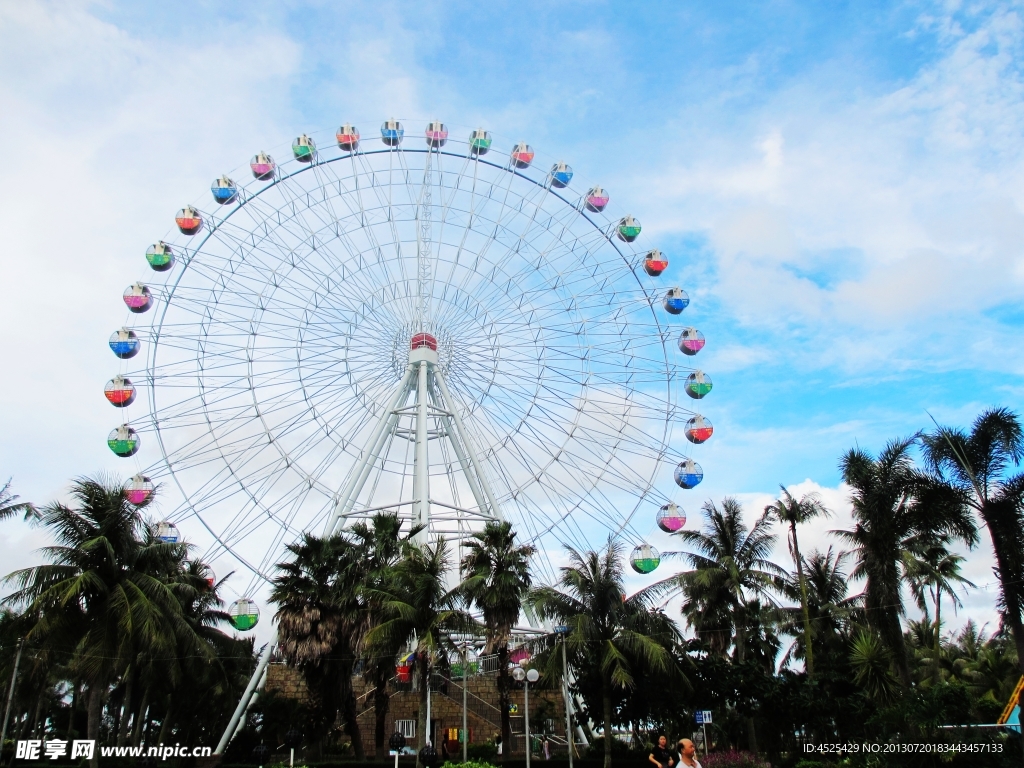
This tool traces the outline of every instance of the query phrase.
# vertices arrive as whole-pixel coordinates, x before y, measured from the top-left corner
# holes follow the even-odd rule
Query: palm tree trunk
[[[88,703],[87,739],[98,741],[102,708],[102,697],[106,686],[94,681],[89,684]],[[91,768],[98,768],[99,758],[99,749],[97,746],[89,763]]]
[[[342,704],[342,715],[344,723],[352,744],[356,759],[360,761],[366,760],[362,741],[361,730],[358,723],[355,698],[351,683],[351,671],[347,669],[343,671],[343,676],[346,682],[344,686],[347,690],[343,693]]]
[[[935,592],[935,610],[936,614],[934,651],[935,655],[934,680],[935,684],[939,684],[941,676],[939,664],[940,660],[941,648],[941,588],[937,588]]]
[[[979,510],[989,531],[996,560],[1005,611],[1004,616],[1006,622],[1010,627],[1018,658],[1018,667],[1024,674],[1024,624],[1021,617],[1021,591],[1024,587],[1021,583],[1021,579],[1024,575],[1013,567],[1015,560],[1012,556],[1012,542],[1016,542],[1019,536],[1017,531],[1004,529],[999,511],[991,509],[989,504],[983,504]]]
[[[45,694],[45,687],[38,695],[33,717],[32,726],[33,735],[42,737],[43,733],[43,729],[40,720],[42,706]]]
[[[387,753],[385,749],[386,733],[387,728],[386,721],[389,708],[389,696],[387,692],[387,683],[393,668],[393,660],[389,659],[384,662],[378,662],[375,669],[374,684],[375,684],[374,699],[375,729],[374,733],[375,757],[379,762],[387,759]]]
[[[801,594],[801,602],[803,621],[806,671],[809,678],[813,677],[814,673],[812,633],[811,627],[806,583],[802,566],[802,560],[799,549],[795,521],[790,523],[793,546],[794,558],[796,564]]]
[[[612,686],[609,674],[602,674],[602,694],[603,714],[604,736],[604,759],[603,768],[611,768],[612,762]]]
[[[739,665],[744,664],[746,651],[745,644],[745,625],[746,619],[744,610],[738,609],[735,614],[736,640],[736,659]],[[752,716],[747,716],[745,720],[747,735],[747,745],[750,752],[756,755],[758,751],[756,732],[756,727]]]
[[[501,758],[502,762],[508,761],[511,749],[511,716],[509,710],[511,702],[511,689],[510,674],[508,669],[509,655],[507,644],[501,644],[497,649],[498,661],[498,670],[497,685],[499,696],[501,739],[503,746]]]
[[[157,744],[164,743],[169,734],[172,714],[172,709],[173,701],[172,694],[168,693],[166,700],[165,708],[157,741]]]
[[[117,746],[124,746],[128,737],[128,723],[131,711],[134,677],[134,669],[128,668],[125,687],[118,726]]]
[[[142,728],[144,720],[148,718],[148,712],[150,693],[150,686],[147,685],[144,690],[141,703],[136,714],[132,738],[132,744],[138,747],[142,734]]]
[[[74,729],[75,719],[78,706],[79,692],[79,687],[77,683],[73,683],[72,700],[70,706],[70,711],[69,724],[67,732],[66,739],[72,741],[75,733]]]
[[[423,768],[422,764],[419,759],[419,752],[426,744],[429,737],[428,731],[429,725],[427,721],[427,704],[429,680],[429,667],[427,654],[423,651],[417,658],[420,687],[418,722],[417,768]]]

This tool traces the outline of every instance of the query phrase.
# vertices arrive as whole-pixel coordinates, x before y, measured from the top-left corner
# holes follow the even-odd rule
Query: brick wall
[[[493,739],[500,731],[499,699],[495,674],[469,676],[467,683],[468,700],[467,717],[470,733],[470,743],[481,743]],[[431,694],[431,713],[438,744],[442,741],[447,729],[462,727],[462,681],[458,678],[442,685]],[[266,690],[274,690],[289,698],[305,700],[308,694],[304,679],[297,670],[283,663],[273,663],[268,666]],[[360,675],[352,679],[354,692],[357,698],[358,721],[365,752],[368,756],[373,754],[375,720],[373,708],[373,694]],[[530,689],[530,709],[535,718],[540,707],[545,707],[553,721],[552,734],[565,736],[564,705],[560,690],[544,690]],[[389,690],[390,695],[387,731],[388,736],[395,731],[395,720],[418,720],[420,692],[410,690]],[[512,690],[512,700],[519,710],[512,718],[513,732],[522,732],[524,699],[523,690]],[[411,738],[409,746],[415,746],[416,740]],[[522,738],[513,740],[522,745]]]

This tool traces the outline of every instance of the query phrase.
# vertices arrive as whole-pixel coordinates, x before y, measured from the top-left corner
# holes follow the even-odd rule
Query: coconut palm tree
[[[765,507],[764,516],[769,519],[774,519],[789,527],[789,550],[796,567],[803,621],[805,657],[806,670],[809,677],[813,677],[814,673],[812,630],[808,603],[807,586],[803,571],[803,563],[800,552],[797,533],[797,525],[811,520],[817,517],[826,517],[832,515],[816,493],[807,494],[796,500],[784,486],[780,486],[783,495],[770,505]]]
[[[720,510],[711,500],[702,505],[706,525],[700,530],[686,530],[675,533],[690,550],[682,555],[691,568],[668,580],[681,588],[684,596],[683,615],[701,639],[706,640],[714,651],[725,656],[733,646],[736,662],[743,663],[746,659],[749,608],[753,600],[773,604],[772,593],[782,591],[788,573],[769,559],[776,539],[770,531],[771,519],[762,516],[749,531],[743,523],[741,504],[728,496],[722,502]],[[747,718],[748,748],[756,753],[757,743],[753,719]]]
[[[1024,545],[1024,473],[1015,471],[1024,457],[1024,432],[1017,414],[1005,408],[995,408],[982,412],[974,422],[969,433],[957,428],[937,426],[935,431],[923,437],[925,456],[930,467],[941,475],[950,486],[965,496],[966,502],[981,518],[990,534],[1000,586],[1000,601],[1015,644],[1020,668],[1024,671]]]
[[[414,529],[404,536],[401,531],[401,522],[396,513],[378,511],[371,519],[369,524],[361,520],[351,527],[350,532],[362,564],[359,584],[364,643],[359,653],[365,661],[365,677],[373,686],[375,718],[374,740],[376,760],[386,760],[387,716],[389,708],[388,681],[394,674],[396,657],[400,650],[400,644],[372,646],[365,638],[383,618],[380,596],[394,575],[394,569],[418,529]]]
[[[900,618],[905,612],[901,587],[905,577],[905,553],[912,552],[922,536],[937,535],[962,540],[971,545],[976,541],[976,532],[959,493],[917,470],[910,452],[917,441],[917,436],[890,441],[877,458],[858,448],[849,450],[840,460],[843,481],[850,486],[855,525],[853,530],[832,531],[853,547],[857,563],[852,575],[866,580],[864,597],[867,623],[879,636],[889,654],[868,653],[874,663],[887,656],[892,659],[902,686],[910,688],[912,680]],[[864,649],[868,649],[869,641],[863,640]]]
[[[57,543],[42,550],[49,563],[9,574],[4,582],[17,588],[3,603],[24,607],[41,618],[26,635],[26,640],[41,639],[44,645],[71,650],[70,664],[87,687],[88,739],[98,738],[103,700],[116,677],[131,663],[140,648],[161,646],[171,638],[185,640],[196,653],[203,649],[184,619],[174,586],[148,570],[145,563],[164,554],[168,545],[148,537],[140,506],[129,503],[122,484],[108,477],[76,479],[71,488],[72,506],[54,502],[41,510],[41,524],[50,531]]]
[[[529,561],[536,550],[532,545],[516,545],[516,535],[509,522],[490,521],[465,544],[468,553],[462,559],[463,580],[462,590],[468,602],[481,611],[485,630],[485,652],[498,656],[498,673],[497,684],[500,703],[502,744],[511,744],[511,722],[509,708],[511,701],[511,675],[509,667],[509,642],[531,585]]]
[[[430,739],[427,720],[427,699],[433,666],[441,655],[454,654],[457,650],[452,635],[476,633],[481,628],[464,608],[464,599],[460,588],[447,590],[446,579],[450,564],[447,544],[443,537],[430,544],[407,547],[403,557],[394,568],[393,577],[377,588],[366,589],[367,594],[380,608],[382,619],[367,635],[365,640],[370,647],[398,647],[414,642],[420,695],[418,723],[419,746],[423,747]]]
[[[648,588],[628,597],[625,592],[622,562],[623,547],[610,537],[603,551],[581,552],[566,546],[570,564],[562,568],[556,587],[542,586],[532,591],[529,600],[541,619],[548,619],[567,628],[566,647],[577,658],[600,672],[604,734],[604,768],[610,768],[612,741],[612,698],[615,690],[632,688],[634,680],[631,658],[655,673],[666,674],[673,661],[667,647],[679,640],[678,629],[655,605],[655,598],[663,591],[660,587]]]
[[[13,494],[10,490],[12,481],[10,478],[0,489],[0,521],[1,521],[21,513],[26,521],[39,519],[39,512],[30,502],[18,502],[19,496]]]
[[[274,579],[271,600],[279,606],[276,615],[280,648],[286,659],[303,673],[312,699],[313,730],[310,736],[317,741],[323,741],[340,710],[357,757],[363,759],[361,736],[355,716],[351,677],[355,662],[361,613],[359,603],[360,551],[342,535],[321,538],[307,533],[297,542],[287,546],[293,559],[278,564],[279,575]]]
[[[976,587],[961,572],[960,567],[966,558],[948,550],[949,536],[929,534],[920,538],[904,556],[903,568],[912,593],[919,607],[923,612],[925,621],[930,623],[929,608],[929,597],[935,612],[934,628],[929,634],[930,645],[926,653],[922,651],[933,668],[933,682],[939,682],[942,651],[942,640],[941,607],[943,593],[948,594],[952,600],[954,611],[963,605],[957,594],[957,587]]]

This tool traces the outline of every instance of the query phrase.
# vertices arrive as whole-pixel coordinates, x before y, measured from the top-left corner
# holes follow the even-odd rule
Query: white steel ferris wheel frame
[[[488,519],[532,523],[525,538],[535,541],[581,512],[587,521],[576,529],[602,524],[610,534],[644,539],[629,523],[642,502],[672,501],[658,486],[656,475],[667,457],[686,458],[671,449],[673,424],[690,410],[677,404],[676,372],[685,369],[666,351],[677,333],[659,320],[659,290],[642,274],[639,252],[615,240],[615,219],[585,211],[582,198],[552,183],[553,176],[448,147],[364,147],[333,158],[322,156],[286,174],[281,168],[265,187],[251,182],[239,191],[239,204],[203,213],[207,231],[192,244],[176,245],[182,264],[173,280],[153,294],[162,304],[153,323],[145,374],[152,424],[168,473],[186,501],[176,519],[194,515],[223,550],[265,582],[275,559],[246,560],[234,542],[259,530],[250,519],[233,529],[215,529],[180,474],[207,460],[223,461],[226,477],[249,495],[254,517],[266,518],[279,528],[277,543],[310,527],[293,525],[294,512],[265,503],[246,487],[253,474],[214,423],[218,415],[209,404],[233,389],[218,384],[214,374],[225,358],[248,366],[245,375],[263,450],[280,452],[279,462],[304,475],[309,490],[323,485],[331,500],[321,517],[325,535],[338,531],[350,520],[381,510],[397,511],[420,531],[419,541],[446,531],[462,537]],[[353,461],[337,485],[299,465],[302,456],[288,450],[286,431],[268,421],[284,399],[259,400],[259,389],[284,374],[259,372],[262,360],[281,361],[257,347],[258,335],[300,348],[296,368],[309,364],[300,351],[310,344],[318,356],[336,329],[303,320],[296,340],[279,329],[297,327],[300,305],[283,303],[268,323],[263,319],[293,274],[304,270],[308,254],[288,241],[288,209],[329,209],[328,226],[356,264],[392,248],[390,293],[375,293],[383,284],[366,266],[327,271],[298,286],[325,300],[342,281],[364,294],[358,307],[338,305],[353,318],[343,335],[346,371],[362,410],[352,440],[327,457],[349,454]],[[157,394],[181,380],[181,372],[157,359],[157,351],[194,343],[199,350],[200,393],[193,411],[169,412]],[[375,503],[372,495],[393,446],[401,442],[412,447],[412,496]],[[371,315],[379,327],[406,345],[391,344],[393,382],[379,367],[351,373],[368,335],[350,330]],[[252,265],[252,257],[207,259],[211,238],[259,257],[258,233],[282,258],[248,279],[263,282],[241,298],[230,282]],[[456,468],[473,503],[431,495],[432,463]],[[205,418],[210,444],[194,460],[169,442],[178,423],[193,428]],[[270,643],[217,752],[226,746],[270,658]],[[168,312],[183,303],[198,319],[200,330],[188,335]],[[522,482],[505,472],[501,458],[517,451],[529,476]],[[457,313],[485,316],[486,332],[461,318],[447,341],[439,336]],[[335,188],[348,194],[351,210],[335,209],[315,195]],[[434,333],[447,351],[407,345],[412,333]],[[181,281],[189,273],[206,270],[212,288],[202,294]],[[556,499],[558,481],[542,481],[551,472],[573,476],[567,499]],[[248,323],[252,338],[229,349],[223,344],[224,330],[237,334]],[[481,342],[457,359],[458,333],[476,333]],[[402,243],[415,243],[414,275],[403,271]],[[483,350],[489,370],[469,371],[465,361]],[[332,414],[310,406],[300,417],[327,423]],[[603,486],[630,497],[630,507],[620,510]],[[318,183],[288,191],[291,181],[321,173]],[[363,249],[344,240],[355,231],[367,232]],[[323,248],[323,232],[310,230],[302,237]],[[247,211],[257,224],[236,226],[232,218]],[[514,181],[534,190],[509,200]],[[505,194],[496,215],[486,213],[485,205]],[[352,166],[349,177],[330,170],[339,161]],[[484,246],[466,241],[490,227]],[[457,275],[460,253],[476,259]],[[260,202],[275,188],[284,203]],[[403,220],[415,227],[414,237],[400,235]],[[395,199],[402,184],[411,193],[407,203]],[[391,167],[405,182],[382,181]],[[452,200],[471,188],[462,210]],[[407,160],[422,158],[422,180],[411,178],[421,170]],[[570,531],[559,528],[560,540],[576,543]],[[534,285],[529,269],[548,270]],[[303,398],[320,406],[302,380]],[[507,383],[516,374],[535,388]],[[634,418],[651,416],[652,432]],[[523,492],[534,482],[539,502]],[[379,342],[364,354],[381,358]],[[539,515],[537,504],[549,503],[553,511]],[[455,176],[443,163],[463,163]],[[544,448],[532,457],[522,446]],[[390,243],[375,234],[391,230]],[[217,312],[241,318],[220,321]]]
[[[530,467],[530,472],[538,480],[546,470],[565,460],[572,442],[588,430],[581,427],[579,421],[596,404],[592,396],[611,379],[604,371],[595,371],[595,363],[609,346],[601,347],[607,340],[599,338],[596,343],[582,347],[577,356],[586,370],[577,371],[576,375],[583,377],[578,398],[573,408],[574,421],[566,426],[561,435],[555,435],[564,442],[554,447],[546,457],[543,465],[538,461]],[[425,171],[423,184],[415,202],[417,225],[417,268],[415,293],[418,301],[416,316],[405,319],[413,329],[427,328],[432,330],[438,319],[431,317],[429,305],[430,287],[439,282],[436,275],[431,273],[431,260],[439,257],[431,253],[430,232],[430,195],[426,193],[431,189],[430,173]],[[658,400],[658,420],[661,425],[657,436],[651,436],[651,446],[661,446],[652,448],[647,453],[652,465],[672,454],[670,447],[670,437],[674,422],[678,422],[680,415],[693,412],[674,404],[673,399],[676,393],[673,368],[682,368],[677,363],[658,371],[646,371],[641,367],[627,372],[630,382],[639,381],[648,385],[655,383],[655,378],[660,378],[664,388]],[[522,172],[515,169],[505,167],[488,159],[474,157],[473,166],[485,165],[533,184],[544,198],[557,198],[571,214],[588,223],[599,240],[614,249],[621,264],[637,267],[636,256],[630,249],[623,250],[610,234],[608,224],[603,225],[593,217],[583,214],[578,203],[573,202],[559,190],[553,189],[548,180],[531,178]],[[589,490],[593,490],[599,486],[603,479],[602,475],[612,474],[613,484],[629,487],[632,499],[637,503],[653,494],[658,503],[671,500],[656,488],[654,474],[642,477],[635,468],[625,463],[616,468],[611,461],[595,461],[591,467],[595,470],[589,473],[589,467],[577,467],[577,481],[581,486],[586,483]],[[160,324],[156,331],[150,351],[150,363],[145,377],[152,385],[149,389],[150,410],[154,414],[160,414],[163,409],[158,399],[162,383],[168,380],[168,376],[162,374],[157,356],[158,346],[167,346],[169,333],[163,322],[163,315],[171,304],[178,301],[181,291],[176,281],[165,296],[165,306],[161,311]],[[648,346],[652,342],[660,347],[659,352],[668,356],[663,350],[675,333],[659,323],[654,305],[658,297],[651,296],[637,276],[635,284],[637,288],[637,296],[623,299],[609,299],[609,303],[616,300],[637,301],[643,305],[650,318],[649,323],[639,331],[648,336]],[[161,446],[170,474],[186,499],[190,498],[189,490],[183,486],[178,473],[181,462],[176,460],[173,447],[165,442],[169,419],[161,415],[153,420],[152,430]],[[487,505],[476,504],[480,508],[496,509],[501,498],[521,504],[523,497],[517,491],[514,483],[505,478],[505,492],[497,492],[484,471],[475,472],[483,478],[480,483],[483,488],[490,488],[492,499]],[[609,531],[614,534],[622,532],[629,524],[629,520],[636,507],[627,512],[605,498],[601,506],[605,509]],[[394,149],[384,150],[360,150],[359,155],[363,157],[376,154],[424,155],[441,159],[445,157],[462,159],[466,156],[450,151],[404,148],[399,151]],[[261,412],[259,416],[261,430],[265,437],[265,442],[281,452],[281,460],[293,467],[298,466],[297,456],[288,454],[272,428],[266,423],[265,414]],[[272,566],[272,562],[248,562],[237,554],[231,541],[221,539],[216,531],[207,526],[214,538],[221,542],[223,550],[231,552],[251,571],[262,579],[268,578],[266,568]],[[462,412],[468,415],[475,413],[476,425],[480,426],[479,402],[467,402],[467,394],[464,390],[459,397],[452,397],[449,392],[448,410],[461,420],[459,402],[463,405]],[[616,446],[628,444],[629,439],[611,429],[604,434],[598,434],[590,427],[590,438],[593,445],[604,441],[609,457],[615,452]],[[355,500],[348,499],[345,490],[330,492],[333,500],[329,514],[333,515],[336,510],[348,506],[342,517],[347,519],[356,504]],[[239,209],[253,207],[266,191],[287,179],[314,169],[315,165],[301,168],[289,176],[284,176],[251,195]],[[200,252],[207,238],[213,235],[215,229],[218,233],[223,231],[233,211],[229,215],[216,224],[195,249],[180,249],[187,259],[193,259],[192,254]],[[479,454],[475,458],[478,464],[490,464],[493,470],[495,458],[494,451],[495,438],[491,436],[489,450],[486,443],[478,446],[488,458],[484,460]],[[494,354],[507,359],[514,345],[504,344],[500,338],[501,333],[493,333],[498,339]],[[565,368],[552,368],[550,363],[546,361],[547,369],[544,375],[572,376],[573,372]],[[530,411],[535,414],[542,412],[535,408],[539,391],[536,387],[533,391],[525,394],[532,399]],[[558,514],[563,519],[578,507],[578,502],[563,506]],[[516,290],[514,275],[504,280],[501,290]],[[586,297],[573,294],[567,304],[584,304]],[[335,486],[342,489],[358,481],[358,475],[348,475],[344,485]],[[467,436],[470,429],[463,427],[464,438],[459,446],[473,443],[472,437]],[[547,527],[526,532],[529,538],[544,534]],[[642,359],[644,350],[628,349],[634,359]],[[201,508],[191,507],[191,511],[206,525]],[[636,405],[637,393],[631,392],[627,399],[629,407]],[[576,323],[583,329],[588,319],[577,320],[571,317],[569,322]],[[380,504],[376,508],[395,508],[399,504],[393,502]],[[577,540],[569,533],[563,532],[558,535],[569,541]],[[493,377],[479,388],[493,388],[494,381]],[[568,396],[561,390],[548,400],[560,397],[564,400]],[[567,284],[574,278],[570,276],[556,278]],[[522,424],[509,423],[507,427],[519,430]],[[328,160],[317,164],[323,167],[333,163],[337,160]],[[238,477],[238,485],[245,487],[245,477]],[[642,538],[642,534],[634,533],[628,535],[633,539]],[[535,433],[533,439],[544,439],[545,435]],[[374,406],[371,410],[378,414],[381,408]],[[571,335],[562,329],[562,338]],[[363,449],[357,456],[363,457],[367,452]],[[388,398],[398,395],[393,389]],[[358,216],[364,218],[368,215],[361,211]],[[541,339],[542,344],[550,344],[549,340]],[[446,389],[451,389],[450,383],[445,381]],[[316,478],[310,478],[310,485],[314,484]],[[204,346],[208,343],[205,338],[201,342]],[[293,535],[303,529],[294,529]],[[539,311],[531,308],[531,314]],[[365,505],[368,510],[375,506]],[[612,516],[617,520],[611,524]],[[260,295],[260,302],[266,298]],[[623,356],[627,353],[617,350]],[[365,464],[372,467],[372,461]],[[427,301],[422,300],[426,293]],[[377,420],[378,416],[374,415],[372,419]],[[382,407],[385,402],[380,398]],[[618,380],[611,383],[619,384]],[[535,211],[533,217],[538,217]]]

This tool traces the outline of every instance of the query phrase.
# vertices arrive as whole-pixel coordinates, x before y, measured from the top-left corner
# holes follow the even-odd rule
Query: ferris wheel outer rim
[[[182,252],[181,267],[173,281],[165,283],[165,299],[162,304],[158,322],[150,323],[152,349],[147,350],[147,370],[149,382],[150,413],[164,465],[175,478],[175,482],[188,506],[218,543],[252,571],[266,578],[259,570],[248,563],[207,524],[202,514],[192,507],[191,496],[182,485],[165,444],[156,403],[156,373],[159,367],[156,358],[167,313],[182,280],[195,258],[209,239],[214,236],[227,221],[249,203],[283,183],[305,172],[361,155],[390,154],[438,154],[482,164],[525,181],[553,196],[579,217],[583,218],[604,241],[613,247],[641,291],[659,335],[659,344],[665,364],[664,384],[670,395],[673,382],[667,342],[668,326],[662,324],[655,306],[660,290],[651,291],[645,286],[631,258],[634,253],[625,254],[614,236],[614,224],[611,232],[594,220],[586,209],[573,203],[550,183],[550,173],[545,174],[543,181],[529,177],[511,161],[504,165],[482,157],[480,153],[461,154],[436,148],[407,148],[399,146],[373,150],[358,149],[327,159],[318,158],[310,163],[302,163],[286,175],[279,164],[273,179],[253,192],[240,186],[237,198],[223,216],[210,215],[203,220],[208,224],[195,245],[178,245]],[[637,505],[623,521],[615,535],[620,534],[654,486],[653,473]],[[666,413],[663,419],[660,460],[665,454],[671,428],[671,414]],[[264,434],[271,435],[270,427],[263,421]],[[225,458],[224,462],[229,468],[232,463]],[[354,172],[353,177],[357,184],[358,174]]]

